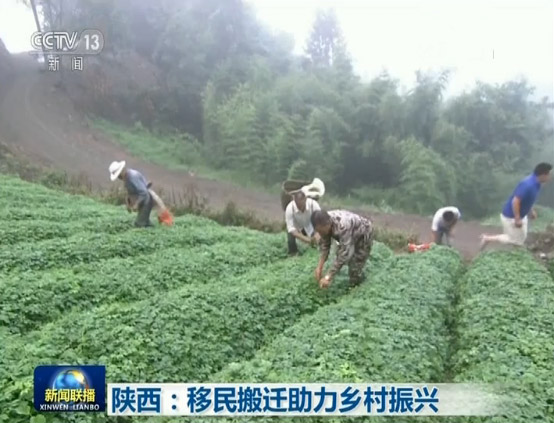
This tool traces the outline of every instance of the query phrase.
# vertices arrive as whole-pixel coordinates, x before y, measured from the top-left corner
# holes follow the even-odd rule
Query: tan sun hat
[[[126,161],[113,161],[109,167],[110,177],[111,181],[115,181],[119,176],[126,165]]]

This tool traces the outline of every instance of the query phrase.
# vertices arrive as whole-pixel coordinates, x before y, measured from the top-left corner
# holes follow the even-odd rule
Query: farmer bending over
[[[311,219],[312,225],[321,236],[320,245],[321,256],[314,274],[321,288],[325,288],[329,286],[335,276],[344,265],[348,263],[350,283],[356,286],[364,280],[363,269],[370,254],[373,238],[373,226],[370,220],[348,211],[341,210],[325,211],[320,210],[313,213]],[[323,267],[328,258],[332,239],[336,240],[339,244],[335,261],[327,275],[322,278]]]
[[[319,240],[319,234],[315,233],[310,220],[311,216],[314,211],[320,210],[320,206],[315,200],[306,197],[304,193],[300,191],[293,195],[293,199],[286,208],[285,213],[285,219],[287,228],[288,244],[288,249],[289,255],[298,255],[298,250],[296,240],[297,239],[311,245],[315,245]]]
[[[527,237],[528,221],[527,217],[529,214],[532,219],[538,217],[533,207],[542,186],[550,179],[551,175],[552,165],[548,163],[540,163],[535,168],[533,173],[520,181],[513,193],[505,204],[500,217],[503,229],[503,234],[499,235],[493,235],[481,234],[481,250],[490,242],[523,246]]]
[[[454,207],[442,207],[435,214],[432,223],[432,230],[433,240],[436,244],[441,245],[444,236],[446,239],[446,245],[450,246],[450,238],[454,236],[453,228],[461,217],[461,214],[458,208]]]
[[[138,208],[138,215],[134,225],[137,227],[148,227],[153,226],[150,220],[150,216],[153,206],[153,200],[148,189],[148,183],[142,174],[134,169],[126,168],[126,161],[119,162],[115,161],[109,166],[110,178],[112,182],[118,179],[123,180],[128,196],[126,202],[128,211],[131,212],[133,208]]]

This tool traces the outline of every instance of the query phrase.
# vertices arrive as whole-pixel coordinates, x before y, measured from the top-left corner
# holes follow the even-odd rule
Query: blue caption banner
[[[438,415],[494,415],[494,397],[476,387],[454,384],[301,384],[241,384],[108,384],[108,415],[113,416],[149,415],[168,416],[310,416],[415,415],[427,416]]]

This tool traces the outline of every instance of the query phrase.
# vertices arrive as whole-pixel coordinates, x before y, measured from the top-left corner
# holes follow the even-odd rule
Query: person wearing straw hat
[[[293,193],[293,199],[286,208],[285,213],[285,220],[287,228],[288,246],[289,255],[293,256],[299,254],[296,241],[297,239],[313,246],[319,241],[319,235],[315,232],[310,220],[312,213],[321,208],[315,199],[307,198],[304,192],[301,190]]]
[[[149,191],[149,185],[143,175],[139,172],[133,169],[126,167],[126,161],[113,161],[109,167],[110,177],[112,182],[118,179],[122,180],[127,191],[128,196],[126,202],[128,211],[131,212],[134,208],[138,209],[138,215],[134,225],[137,227],[149,227],[153,226],[150,220],[150,215],[154,204],[153,199]]]

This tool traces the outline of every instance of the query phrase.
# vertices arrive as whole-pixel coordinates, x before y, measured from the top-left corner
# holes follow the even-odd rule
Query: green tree
[[[307,42],[306,49],[306,54],[313,66],[317,68],[329,68],[334,65],[345,66],[350,66],[346,45],[335,11],[332,9],[327,10],[318,10],[316,15],[311,34]]]
[[[101,71],[83,80],[86,94],[93,94],[94,113],[137,120],[152,128],[167,128],[190,134],[201,141],[204,159],[214,167],[239,171],[264,184],[272,185],[288,177],[303,178],[321,177],[331,191],[355,192],[369,201],[386,201],[409,212],[431,213],[439,206],[452,203],[463,209],[466,216],[480,217],[497,211],[519,178],[530,172],[538,161],[554,161],[553,139],[552,100],[533,101],[534,88],[524,78],[496,85],[477,83],[473,89],[447,101],[443,98],[450,72],[416,73],[416,82],[408,94],[399,94],[398,82],[385,72],[368,82],[363,82],[355,74],[336,13],[332,10],[318,10],[302,57],[292,55],[294,43],[290,36],[273,32],[259,22],[248,3],[241,0],[160,0],[154,3],[131,0],[36,0],[46,27],[82,28],[91,26],[101,29],[109,40],[104,54],[97,58]],[[544,189],[541,202],[554,205],[554,189],[554,185]],[[128,75],[142,73],[153,74],[148,83],[129,81]],[[99,96],[94,89],[96,82],[105,88]],[[130,56],[137,65],[125,65]]]
[[[442,185],[441,176],[448,175],[447,167],[443,160],[437,153],[426,147],[419,141],[412,137],[401,142],[402,159],[401,164],[400,189],[403,195],[403,208],[421,214],[426,214],[430,213],[446,203],[447,198],[446,194],[442,190]]]
[[[466,157],[465,161],[459,165],[459,172],[462,176],[459,180],[457,202],[460,208],[467,210],[467,215],[477,217],[483,217],[495,212],[500,213],[503,204],[502,203],[511,192],[508,192],[506,175],[502,175],[498,170],[491,166],[493,162],[492,158],[487,153],[473,153]]]
[[[423,141],[425,145],[429,145],[434,127],[438,120],[441,112],[442,100],[442,96],[448,82],[449,72],[444,70],[436,77],[432,75],[423,73],[418,71],[416,74],[416,86],[408,93],[406,101],[406,113],[405,118],[407,127],[410,128],[410,134]]]
[[[456,125],[464,128],[472,134],[472,143],[467,147],[470,152],[490,154],[495,164],[506,172],[528,169],[533,166],[533,151],[539,150],[551,140],[552,132],[552,125],[548,121],[548,114],[552,106],[547,101],[538,103],[530,100],[533,89],[525,80],[518,80],[495,86],[481,83],[470,93],[461,95],[452,101],[446,111],[446,118]]]

